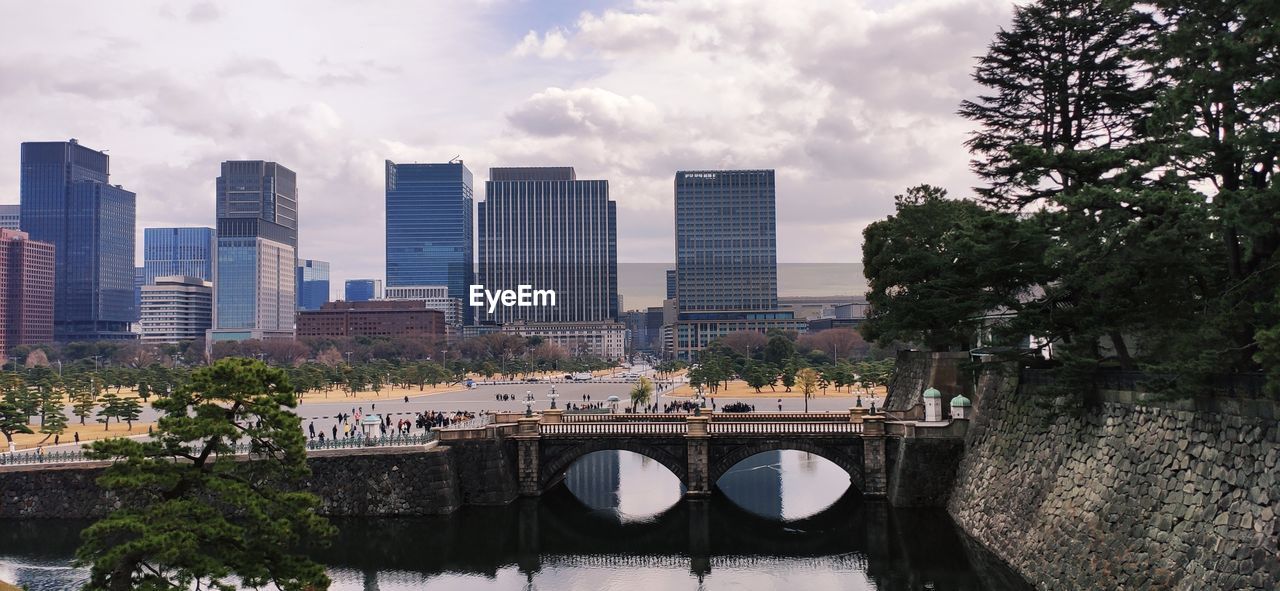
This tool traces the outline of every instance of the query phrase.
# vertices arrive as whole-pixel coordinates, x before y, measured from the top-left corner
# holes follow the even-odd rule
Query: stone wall
[[[1019,391],[1012,372],[984,374],[979,386],[976,411],[968,436],[968,448],[947,508],[960,527],[1042,589],[1280,589],[1280,433],[1273,402],[1241,414],[1207,411],[1192,400],[1179,403],[1130,402],[1132,394],[1105,393],[1093,404]]]
[[[944,394],[944,412],[947,412],[947,403],[952,396],[971,392],[970,381],[959,365],[969,361],[969,354],[964,352],[952,353],[946,352],[900,351],[896,360],[894,378],[887,388],[888,392],[885,404],[885,410],[902,412],[912,410],[919,404],[924,404],[921,396],[924,390],[930,387],[936,388]],[[920,418],[924,417],[920,411]]]
[[[939,438],[906,437],[896,439],[895,451],[888,480],[887,500],[895,507],[945,507],[958,468],[965,451],[965,441],[960,438]]]
[[[506,455],[501,443],[467,444],[448,447],[414,448],[376,448],[364,450],[332,450],[313,452],[307,459],[313,474],[307,479],[307,488],[320,498],[320,514],[334,516],[414,516],[448,514],[467,503],[480,504],[503,503],[516,497],[514,474],[507,468]],[[95,480],[103,471],[105,463],[58,466],[9,466],[0,468],[0,518],[100,518],[118,505],[117,499],[96,485]]]

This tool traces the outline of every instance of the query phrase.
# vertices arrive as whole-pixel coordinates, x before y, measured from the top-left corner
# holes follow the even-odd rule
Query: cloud
[[[581,88],[567,91],[563,89],[552,87],[531,96],[518,107],[507,115],[507,119],[520,130],[538,136],[588,136],[631,137],[648,134],[661,124],[661,119],[656,106],[641,96],[624,96],[599,88]]]
[[[188,22],[200,24],[207,23],[217,20],[221,17],[221,11],[213,2],[199,2],[191,7],[188,11],[186,17]]]
[[[284,80],[292,77],[279,63],[272,59],[260,57],[237,57],[230,60],[218,70],[218,75],[226,77],[253,77],[268,80]]]
[[[529,31],[521,41],[513,50],[513,54],[519,57],[534,56],[544,59],[549,59],[569,57],[567,50],[567,42],[563,31],[554,28],[540,37],[535,31]]]

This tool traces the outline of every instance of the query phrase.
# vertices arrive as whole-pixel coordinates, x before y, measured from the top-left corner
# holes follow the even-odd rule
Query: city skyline
[[[474,171],[502,165],[572,163],[583,177],[609,179],[619,208],[619,262],[673,262],[673,229],[650,221],[671,216],[670,174],[681,168],[777,168],[779,260],[787,262],[851,262],[859,259],[861,227],[888,212],[899,189],[927,179],[961,193],[974,182],[967,169],[963,125],[950,116],[959,98],[973,93],[966,71],[996,29],[1008,21],[1008,4],[973,0],[949,4],[868,2],[841,7],[757,5],[708,14],[692,4],[557,3],[553,6],[495,2],[365,7],[334,5],[322,10],[287,4],[254,10],[229,4],[83,6],[77,11],[35,5],[0,22],[1,69],[10,83],[0,91],[0,107],[15,115],[0,136],[0,162],[15,162],[19,141],[76,138],[112,153],[116,171],[138,195],[138,244],[142,227],[205,226],[213,216],[211,170],[224,160],[252,157],[288,163],[299,173],[307,203],[299,254],[332,263],[334,285],[376,272],[386,264],[381,232],[384,162],[443,162],[459,154]],[[285,14],[308,19],[286,49],[259,32]],[[335,32],[350,24],[374,22],[387,26],[386,34],[355,44]],[[17,202],[17,168],[0,166],[0,202]],[[329,238],[344,232],[371,237],[352,247]],[[765,55],[745,45],[754,35],[778,51]],[[814,39],[804,23],[824,22],[830,33]],[[36,25],[55,13],[64,26],[52,32]],[[413,60],[405,55],[459,55],[452,60]]]

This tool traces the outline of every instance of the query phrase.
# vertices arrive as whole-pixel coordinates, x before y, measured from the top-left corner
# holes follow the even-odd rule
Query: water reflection
[[[627,452],[587,456],[566,474],[565,484],[536,499],[523,499],[504,507],[468,507],[451,516],[435,518],[336,520],[340,532],[331,548],[316,556],[330,571],[336,591],[434,589],[501,590],[521,588],[555,590],[636,588],[639,584],[652,589],[904,590],[998,590],[1030,588],[990,555],[961,535],[943,511],[895,510],[882,503],[866,503],[835,466],[794,451],[754,457],[724,478],[710,500],[681,500],[680,481],[657,462]],[[43,591],[71,589],[82,572],[65,570],[74,554],[82,521],[0,522],[0,577]]]
[[[586,508],[599,516],[611,518],[624,523],[648,521],[675,505],[683,496],[685,490],[678,477],[665,467],[644,455],[626,451],[600,451],[584,455],[565,472],[564,485]]]

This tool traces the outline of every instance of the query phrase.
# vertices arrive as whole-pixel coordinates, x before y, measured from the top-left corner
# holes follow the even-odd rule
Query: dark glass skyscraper
[[[138,320],[133,281],[134,267],[136,195],[118,185],[109,185],[109,158],[107,154],[87,148],[73,139],[66,142],[26,142],[21,145],[21,227],[35,240],[51,243],[55,248],[54,330],[56,339],[63,342],[137,338],[129,324]]]
[[[228,161],[223,163],[216,185],[217,239],[217,256],[215,264],[214,323],[210,341],[273,338],[292,338],[296,303],[298,193],[296,173],[278,163],[262,161]]]
[[[386,286],[391,287],[417,285],[442,285],[448,287],[450,297],[465,301],[472,278],[474,226],[473,175],[462,162],[423,164],[397,164],[386,160],[385,178],[386,216]]]
[[[680,312],[707,310],[771,310],[777,307],[776,225],[774,170],[733,170],[729,171],[679,171],[675,176],[676,290]]]
[[[297,272],[297,290],[298,303],[297,307],[298,311],[311,310],[319,310],[324,304],[329,302],[330,294],[330,266],[328,262],[308,259],[299,261]]]
[[[167,228],[144,228],[144,263],[146,284],[153,285],[157,276],[180,276],[193,277],[212,282],[215,245],[214,229],[206,227],[169,227]]]
[[[521,285],[528,285],[535,290],[555,290],[557,297],[556,306],[498,307],[492,315],[480,308],[472,308],[486,320],[504,323],[519,320],[538,323],[555,322],[597,322],[618,320],[616,233],[616,205],[609,197],[608,180],[577,180],[573,167],[524,168],[491,168],[486,187],[486,198],[477,208],[479,235],[479,276],[486,290],[515,290]]]

